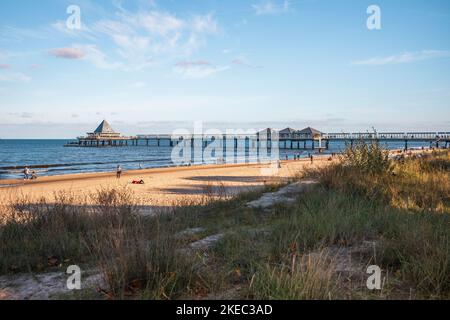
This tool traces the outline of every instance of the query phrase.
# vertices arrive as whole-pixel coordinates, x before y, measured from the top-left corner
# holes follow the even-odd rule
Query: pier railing
[[[322,135],[322,139],[333,140],[358,140],[356,139],[365,140],[407,140],[430,141],[434,141],[442,139],[450,139],[450,132],[385,132],[381,133],[327,133]]]

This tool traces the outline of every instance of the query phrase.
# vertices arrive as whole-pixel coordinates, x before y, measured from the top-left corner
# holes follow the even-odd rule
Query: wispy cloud
[[[450,51],[438,50],[423,50],[416,52],[409,52],[401,54],[384,57],[376,57],[368,59],[362,60],[353,61],[352,64],[357,65],[378,66],[396,64],[403,64],[412,63],[420,61],[428,60],[440,58],[446,58],[450,57]]]
[[[253,4],[252,7],[256,15],[273,15],[287,13],[289,10],[290,5],[289,1],[286,0],[282,2],[277,2],[270,0],[268,0],[258,4]]]
[[[9,64],[0,64],[0,69],[3,70],[10,69],[13,67]]]
[[[184,56],[188,56],[206,44],[206,37],[219,33],[219,26],[212,13],[202,15],[196,14],[185,17],[181,17],[168,12],[152,9],[148,10],[128,11],[119,5],[117,9],[119,10],[113,18],[103,19],[94,22],[80,31],[69,31],[61,21],[53,23],[53,28],[65,35],[75,37],[80,32],[79,38],[95,38],[98,44],[93,51],[91,43],[83,46],[90,46],[91,59],[86,58],[87,61],[94,62],[95,66],[102,67],[103,63],[98,63],[100,57],[106,61],[106,56],[101,54],[101,47],[108,41],[114,45],[116,50],[111,50],[109,58],[116,61],[111,64],[126,70],[139,70],[154,65],[156,61]]]
[[[67,28],[66,23],[65,21],[58,21],[56,22],[51,24],[51,28],[52,28],[56,31],[70,37],[75,38],[84,38],[90,40],[95,40],[96,38],[95,34],[87,25],[83,24],[82,24],[80,29],[71,29]]]
[[[19,113],[9,113],[8,115],[15,117],[26,119],[30,119],[34,117],[34,114],[29,112],[21,112]]]
[[[51,55],[56,57],[59,58],[70,59],[75,60],[83,58],[85,56],[85,52],[79,48],[67,47],[63,48],[59,48],[53,49],[50,52]]]
[[[30,82],[32,78],[22,73],[0,73],[0,81],[5,82],[20,82],[25,83]]]
[[[262,68],[262,66],[256,65],[250,64],[252,63],[247,62],[247,60],[243,58],[236,58],[232,60],[231,63],[236,66],[239,66],[251,68],[258,68],[256,69]]]
[[[183,61],[176,64],[173,71],[184,78],[195,79],[199,79],[206,78],[223,71],[224,71],[230,68],[227,66],[216,66],[207,61],[203,60],[199,60],[195,61]]]
[[[123,65],[121,62],[113,61],[111,62],[107,55],[96,46],[94,45],[75,45],[74,48],[81,50],[84,54],[83,60],[87,61],[96,67],[100,69],[108,69],[106,70],[117,69],[123,67]]]
[[[49,54],[55,57],[72,60],[81,60],[86,61],[90,63],[96,67],[100,69],[116,69],[122,67],[122,64],[118,62],[112,62],[108,61],[107,55],[102,52],[97,46],[93,45],[84,45],[76,44],[71,47],[58,48],[50,50]]]

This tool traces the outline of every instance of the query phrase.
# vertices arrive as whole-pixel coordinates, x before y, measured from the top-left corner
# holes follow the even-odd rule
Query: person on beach
[[[116,175],[117,179],[120,179],[121,178],[122,170],[121,166],[119,165],[118,164],[116,171]]]
[[[36,171],[32,170],[34,171],[31,171],[31,180],[36,180],[37,178],[37,176]]]
[[[312,154],[310,156],[311,164],[313,164],[314,158]]]
[[[30,171],[28,167],[25,167],[23,172],[24,174],[24,180],[28,180],[30,175]]]

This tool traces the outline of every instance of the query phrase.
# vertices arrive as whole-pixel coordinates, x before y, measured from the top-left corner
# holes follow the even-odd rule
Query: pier
[[[448,148],[450,145],[450,132],[411,132],[401,133],[397,132],[375,133],[324,133],[312,128],[306,128],[302,130],[296,130],[289,128],[279,131],[269,128],[255,134],[243,135],[223,135],[219,136],[197,135],[190,135],[175,137],[168,135],[137,135],[138,145],[172,147],[184,141],[193,144],[195,140],[200,141],[204,148],[219,138],[221,140],[219,145],[224,145],[231,140],[235,148],[244,144],[251,147],[260,146],[266,146],[270,148],[272,145],[272,141],[278,141],[279,147],[281,149],[314,150],[319,152],[329,149],[330,142],[346,142],[352,145],[356,142],[360,141],[371,142],[404,142],[404,146],[407,151],[410,142],[428,142],[431,147],[443,147]]]
[[[114,131],[105,119],[95,131],[83,137],[78,137],[77,141],[66,143],[66,147],[114,147],[137,146],[172,147],[182,143],[186,145],[199,145],[206,147],[216,140],[220,147],[240,149],[261,148],[272,148],[272,142],[278,141],[278,149],[312,150],[320,152],[328,150],[331,142],[345,142],[351,145],[359,141],[372,142],[403,142],[406,151],[410,142],[425,142],[436,148],[443,147],[448,148],[450,144],[450,132],[399,132],[333,133],[325,133],[310,127],[300,130],[289,128],[278,130],[268,128],[253,134],[225,135],[185,135],[153,134],[130,136],[123,136],[119,133]]]
[[[326,141],[346,141],[352,144],[356,141],[367,141],[390,142],[404,142],[405,150],[407,150],[409,142],[427,142],[431,145],[429,146],[438,148],[441,146],[448,148],[450,143],[450,132],[385,132],[379,133],[376,132],[372,133],[329,133],[323,135],[322,139]]]

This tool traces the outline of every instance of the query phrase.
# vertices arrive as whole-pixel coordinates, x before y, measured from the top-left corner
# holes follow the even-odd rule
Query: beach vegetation
[[[163,211],[148,215],[140,214],[140,205],[127,188],[104,189],[85,196],[89,200],[83,205],[69,193],[56,194],[52,203],[43,200],[31,203],[20,197],[11,205],[2,207],[0,231],[0,272],[5,275],[63,270],[68,264],[76,264],[100,274],[104,282],[97,285],[97,298],[120,299],[353,299],[449,299],[450,292],[450,152],[444,151],[407,157],[390,157],[378,145],[356,145],[344,152],[342,159],[319,169],[313,167],[296,178],[318,179],[318,185],[298,194],[294,202],[279,203],[266,209],[249,207],[247,203],[260,197],[262,193],[277,190],[282,184],[269,184],[263,189],[230,195],[219,184],[206,186],[202,201],[195,203],[186,199]],[[369,290],[366,285],[368,265],[378,265],[382,271],[382,285],[380,290]]]

